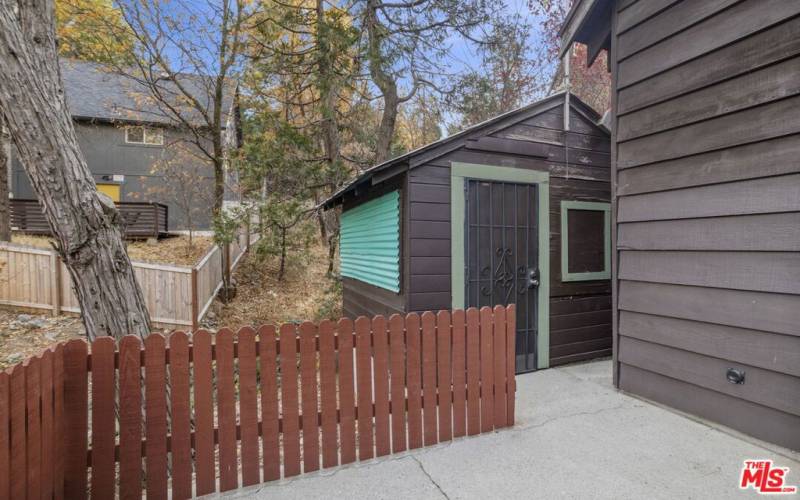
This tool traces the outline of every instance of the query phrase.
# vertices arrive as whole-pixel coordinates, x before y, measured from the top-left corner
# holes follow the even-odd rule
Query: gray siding
[[[569,200],[610,202],[610,163],[608,135],[573,109],[570,118],[571,132],[564,134],[563,102],[546,111],[516,124],[510,124],[487,136],[476,137],[461,147],[410,170],[408,174],[408,231],[409,263],[406,275],[408,311],[447,309],[451,307],[450,166],[452,162],[460,162],[531,169],[550,172],[550,362],[552,366],[611,354],[611,286],[609,280],[570,282],[561,282],[561,236],[560,201]]]
[[[187,137],[186,133],[170,129],[165,129],[165,146],[150,146],[125,143],[125,128],[103,123],[76,122],[75,126],[79,144],[96,182],[101,182],[104,175],[122,174],[126,177],[121,187],[121,201],[152,201],[162,203],[169,207],[169,230],[186,228],[185,215],[180,207],[174,201],[168,190],[164,190],[165,183],[163,177],[153,170],[154,163],[162,160],[176,161],[180,164],[200,165],[203,161],[200,155],[191,157],[182,152],[176,160],[178,148],[192,148],[193,152],[197,148],[182,140]],[[195,169],[200,176],[198,181],[206,186],[203,191],[208,193],[206,199],[200,199],[194,212],[195,228],[206,229],[210,227],[210,209],[204,210],[199,207],[210,207],[213,202],[213,168],[210,164]],[[15,198],[36,198],[26,174],[17,160],[12,159],[12,191]]]
[[[794,449],[800,449],[800,208],[800,17],[800,2],[777,0],[642,1],[617,3],[612,41],[612,74],[616,85],[612,151],[617,163],[612,175],[616,192],[616,356],[619,387]],[[726,370],[732,366],[746,371],[746,383],[739,386],[726,381]]]

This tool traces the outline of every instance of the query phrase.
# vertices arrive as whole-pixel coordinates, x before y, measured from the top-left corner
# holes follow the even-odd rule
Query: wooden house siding
[[[763,439],[800,450],[800,249],[800,24],[800,2],[785,0],[638,1],[617,1],[612,26],[612,75],[615,83],[612,146],[612,178],[616,195],[614,235],[616,259],[615,375],[620,388],[724,424]],[[728,368],[739,368],[746,373],[745,384],[732,384],[725,378]]]
[[[487,135],[469,139],[464,146],[429,160],[409,170],[407,178],[408,200],[408,245],[410,260],[407,271],[407,311],[451,308],[452,298],[450,208],[450,166],[454,162],[518,168],[550,172],[550,366],[611,354],[611,280],[561,282],[561,224],[560,201],[565,200],[610,202],[610,163],[608,135],[573,109],[570,118],[571,131],[564,134],[563,100],[546,111],[521,122],[504,127]]]

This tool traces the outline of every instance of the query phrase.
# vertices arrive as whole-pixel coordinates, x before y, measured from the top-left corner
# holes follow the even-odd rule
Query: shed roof
[[[60,59],[60,66],[68,107],[73,118],[106,121],[122,121],[178,125],[176,121],[164,107],[152,97],[151,89],[134,77],[117,73],[97,63],[66,59]],[[210,77],[187,74],[179,74],[178,79],[180,84],[185,86],[191,94],[201,99],[201,103],[211,112],[213,104],[213,88]],[[197,110],[181,103],[181,96],[174,81],[162,80],[159,84],[159,90],[170,100],[175,99],[175,105],[182,109],[181,113],[193,123],[204,126],[204,121]],[[223,98],[223,116],[232,111],[236,89],[235,81],[226,86]]]
[[[492,133],[562,105],[566,92],[560,91],[543,99],[511,111],[504,113],[485,121],[469,127],[454,134],[369,168],[350,183],[319,205],[323,208],[328,209],[341,203],[344,196],[360,188],[381,183],[401,173],[430,161],[435,158],[448,153],[462,146],[475,137]],[[570,104],[592,122],[599,125],[600,117],[597,112],[574,95],[570,94]]]

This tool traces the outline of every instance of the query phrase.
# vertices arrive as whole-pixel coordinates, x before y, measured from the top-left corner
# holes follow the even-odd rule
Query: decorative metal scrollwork
[[[495,253],[499,260],[494,270],[490,283],[481,287],[480,291],[483,296],[493,296],[496,290],[499,290],[505,294],[505,301],[508,302],[511,294],[515,288],[515,281],[520,281],[526,277],[526,269],[523,265],[516,269],[516,274],[512,261],[513,253],[511,248],[500,247],[496,249]],[[490,266],[484,266],[480,272],[481,278],[488,278],[491,272]],[[523,285],[517,289],[517,293],[521,295],[527,293],[527,287]]]

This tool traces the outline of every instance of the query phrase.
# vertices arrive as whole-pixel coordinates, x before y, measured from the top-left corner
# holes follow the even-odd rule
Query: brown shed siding
[[[459,148],[412,169],[408,173],[408,235],[409,259],[406,288],[409,312],[451,307],[450,216],[450,166],[452,162],[470,163],[520,168],[550,172],[550,310],[550,366],[611,354],[611,288],[609,280],[578,282],[561,282],[560,201],[565,200],[610,202],[610,164],[608,135],[573,110],[570,119],[571,133],[563,134],[563,102],[545,112],[519,123],[508,126],[488,136],[476,138]]]
[[[797,450],[800,445],[800,222],[800,2],[782,0],[710,0],[706,2],[683,1],[617,2],[612,41],[612,72],[616,86],[613,154],[615,158],[617,281],[617,378],[620,388],[717,421],[753,435]],[[732,367],[746,371],[745,384],[728,383],[725,371]]]

